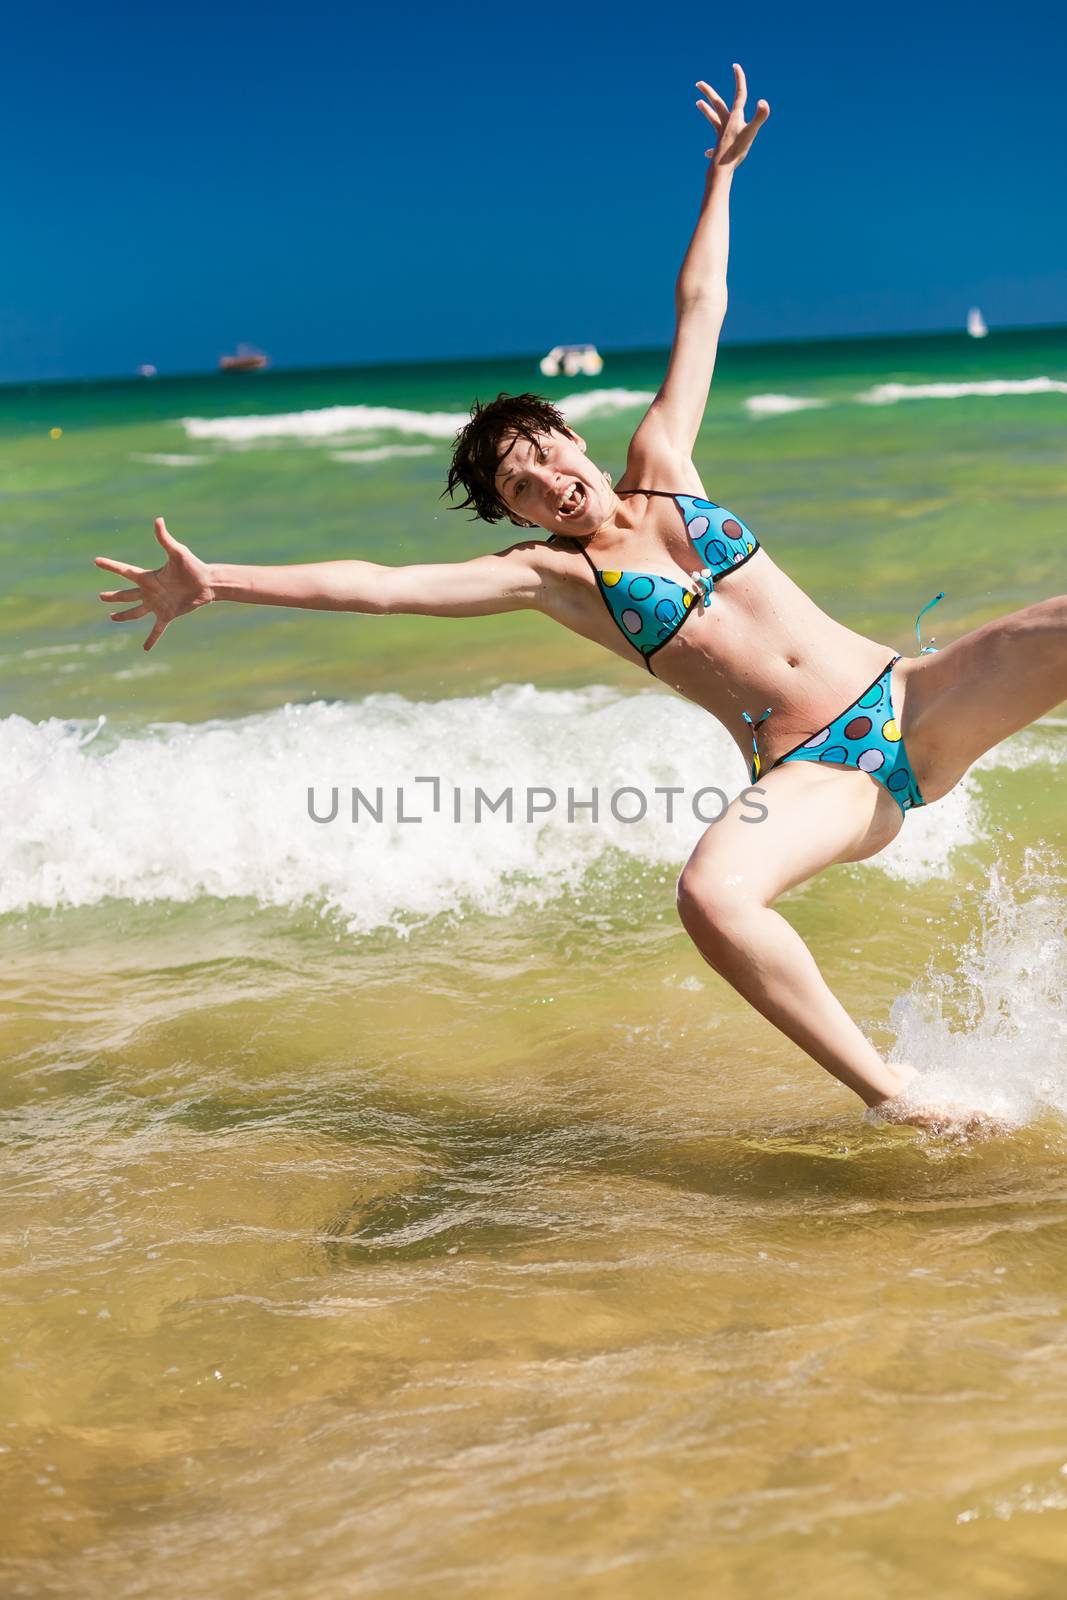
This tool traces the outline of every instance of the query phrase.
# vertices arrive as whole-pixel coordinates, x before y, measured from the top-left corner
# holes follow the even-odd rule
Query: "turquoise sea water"
[[[447,511],[440,497],[450,435],[473,396],[537,386],[555,398],[605,396],[580,422],[595,458],[618,473],[641,404],[662,376],[663,352],[613,356],[600,379],[543,380],[533,360],[0,389],[7,471],[1,549],[10,574],[0,611],[3,709],[32,716],[96,714],[107,683],[111,714],[199,719],[301,700],[394,687],[416,694],[480,690],[504,681],[633,683],[625,665],[531,617],[462,622],[217,612],[173,632],[149,662],[136,659],[132,639],[112,637],[89,602],[85,562],[98,552],[154,564],[153,515],[164,512],[173,531],[207,558],[272,562],[358,555],[389,561],[461,558],[508,543],[507,529],[490,529]],[[1066,379],[1067,332],[1036,330],[971,341],[966,335],[723,350],[697,457],[711,494],[742,513],[796,578],[849,624],[906,642],[914,610],[940,587],[949,593],[936,618],[941,638],[1049,591],[1063,550],[1062,392],[865,404],[856,398],[882,385]],[[769,393],[825,402],[818,408],[753,421],[745,402]],[[41,671],[26,650],[62,648],[53,672]],[[247,413],[292,419],[275,434],[247,422]],[[340,406],[335,432],[321,432],[324,413]],[[182,419],[202,419],[220,430],[206,435]]]
[[[95,554],[155,565],[154,515],[206,559],[268,563],[359,556],[390,562],[459,559],[511,542],[441,502],[449,439],[473,396],[533,387],[563,402],[599,463],[617,473],[665,353],[610,354],[598,379],[546,381],[528,360],[0,389],[0,807],[0,1032],[4,1134],[0,1335],[11,1358],[0,1428],[0,1478],[11,1515],[0,1558],[11,1595],[533,1595],[1038,1593],[1063,1556],[1063,1179],[1067,1077],[1064,709],[993,753],[874,862],[836,869],[782,900],[839,996],[883,1050],[922,1065],[939,1085],[1020,1117],[1018,1135],[974,1150],[863,1124],[854,1102],[707,970],[674,919],[673,881],[701,828],[691,814],[572,823],[558,809],[515,823],[453,819],[452,794],[488,789],[742,786],[738,752],[712,721],[621,660],[531,614],[467,620],[363,617],[219,606],[178,622],[146,657],[143,624],[107,624]],[[1067,329],[723,349],[696,457],[710,495],[740,513],[786,570],[843,621],[911,653],[915,611],[940,588],[947,598],[926,620],[938,642],[1067,586]],[[306,796],[357,787],[385,794],[382,821],[312,822]],[[417,824],[398,820],[395,787],[421,797]],[[446,799],[436,812],[417,780],[433,773]]]

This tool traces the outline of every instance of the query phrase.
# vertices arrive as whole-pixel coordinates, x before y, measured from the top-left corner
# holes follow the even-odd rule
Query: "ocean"
[[[435,1595],[500,1597],[991,1596],[1054,1593],[1066,1554],[1067,900],[1064,884],[1067,705],[988,755],[947,799],[909,816],[899,838],[874,861],[835,868],[780,900],[837,994],[886,1055],[920,1065],[933,1088],[1018,1119],[1015,1133],[973,1145],[881,1125],[707,969],[675,918],[674,879],[704,826],[689,797],[746,782],[739,752],[720,726],[628,663],[530,613],[472,619],[382,618],[220,605],[179,620],[146,656],[147,623],[108,624],[96,554],[157,566],[153,516],[206,560],[267,564],[358,557],[393,563],[463,559],[512,542],[441,500],[450,439],[473,398],[532,388],[557,400],[615,476],[666,359],[658,352],[608,353],[599,378],[544,380],[533,359],[0,388],[0,806],[2,1138],[0,1577],[5,1595],[171,1600]],[[723,348],[696,457],[709,494],[744,518],[787,572],[842,621],[910,655],[918,607],[946,591],[923,625],[937,643],[1064,588],[1067,568],[1067,328]],[[634,796],[675,788],[684,801],[634,817]],[[508,790],[514,815],[476,808]]]

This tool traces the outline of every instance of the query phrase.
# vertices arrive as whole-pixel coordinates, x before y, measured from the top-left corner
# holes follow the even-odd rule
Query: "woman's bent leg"
[[[992,621],[955,640],[937,652],[901,663],[906,681],[905,708],[901,726],[925,799],[929,802],[946,794],[982,754],[1067,700],[1067,596],[1062,594]]]
[[[777,896],[834,863],[865,859],[885,847],[899,831],[904,815],[886,791],[864,773],[799,763],[772,770],[759,784],[767,817],[752,822],[753,809],[739,800],[702,837],[679,878],[678,903],[680,918],[704,959],[778,1029],[871,1106],[900,1093],[916,1069],[886,1064],[831,991],[801,937],[770,904]]]

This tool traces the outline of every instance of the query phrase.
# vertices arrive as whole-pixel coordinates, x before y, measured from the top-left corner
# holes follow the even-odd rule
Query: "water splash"
[[[895,1001],[890,1017],[898,1035],[893,1057],[920,1067],[924,1097],[959,1101],[1014,1121],[1030,1121],[1046,1110],[1067,1114],[1067,913],[1063,864],[1047,845],[1026,848],[1021,870],[1017,875],[995,860],[977,907],[978,924],[960,952],[956,972],[928,972],[908,994]]]

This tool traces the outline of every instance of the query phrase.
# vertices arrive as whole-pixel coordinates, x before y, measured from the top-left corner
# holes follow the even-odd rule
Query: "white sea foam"
[[[1047,716],[1013,738],[993,748],[980,758],[973,770],[992,770],[997,768],[1018,771],[1037,765],[1056,765],[1067,760],[1067,742],[1059,730],[1067,724]]]
[[[630,697],[605,688],[553,693],[513,685],[485,696],[425,704],[387,693],[353,704],[311,704],[227,722],[169,726],[126,738],[100,734],[85,744],[86,727],[54,720],[38,725],[14,716],[0,724],[0,807],[11,822],[0,837],[0,910],[95,903],[108,895],[140,901],[242,896],[289,908],[307,901],[340,912],[355,932],[419,919],[464,905],[500,915],[517,903],[537,903],[566,891],[612,846],[643,860],[681,863],[702,827],[691,814],[671,827],[662,817],[631,825],[610,816],[608,796],[622,785],[686,784],[691,792],[718,779],[733,794],[744,782],[741,759],[729,738],[694,707],[669,705],[654,691]],[[488,815],[479,823],[452,821],[453,787],[469,812],[478,785],[494,798],[510,786],[516,801],[516,821]],[[565,820],[568,783],[581,801],[597,783],[603,795],[601,825]],[[350,821],[350,789],[355,784],[371,798],[383,787],[384,820]],[[524,820],[526,791],[553,786],[560,798],[555,813]],[[319,825],[308,817],[308,786],[325,815],[336,785],[342,805],[337,821]],[[418,825],[398,820],[396,810],[396,786],[404,786],[407,813],[425,816]],[[414,782],[420,776],[441,777],[441,811],[433,813],[431,786]]]
[[[390,445],[350,450],[330,451],[330,459],[340,463],[363,464],[374,463],[396,458],[420,457],[434,454],[434,446],[429,444],[421,445]]]
[[[852,399],[866,405],[888,405],[911,399],[955,399],[967,397],[993,397],[1067,393],[1067,382],[1043,376],[1017,380],[985,380],[914,383],[887,382],[857,394]],[[827,406],[830,402],[824,399],[771,392],[745,397],[744,405],[750,417],[756,420]]]
[[[893,876],[909,881],[938,874],[954,848],[968,844],[986,833],[989,821],[971,776],[937,804],[909,811],[906,823],[890,846],[870,863]],[[990,750],[973,765],[972,773],[998,770],[1018,771],[1036,766],[1062,767],[1067,764],[1067,745],[1054,718],[1046,718]]]
[[[559,407],[570,421],[580,421],[591,416],[601,416],[648,406],[655,397],[654,392],[631,390],[619,388],[607,388],[568,396],[558,402]]]
[[[935,805],[914,809],[908,812],[903,826],[894,839],[878,856],[862,864],[905,882],[913,882],[945,875],[950,871],[952,851],[973,843],[983,834],[983,812],[972,783],[966,779]]]
[[[448,441],[467,420],[467,412],[439,412],[358,404],[333,406],[298,412],[181,419],[188,438],[245,446],[276,440],[334,441],[375,433],[394,433]],[[853,396],[854,400],[867,405],[886,405],[909,399],[953,399],[971,396],[988,397],[1067,393],[1067,382],[1042,376],[1027,379],[918,383],[883,383]],[[652,392],[615,388],[602,388],[567,396],[558,404],[570,421],[579,422],[591,416],[605,416],[646,406],[655,398]],[[743,404],[750,418],[757,420],[828,406],[828,399],[770,392],[745,397]],[[162,465],[202,464],[206,457],[157,454],[134,458]]]
[[[892,1008],[897,1037],[892,1058],[917,1066],[923,1075],[915,1096],[942,1102],[959,1102],[1014,1120],[1027,1121],[1047,1108],[1067,1114],[1067,1025],[1062,1002],[1067,983],[1067,910],[1062,865],[1051,850],[1028,849],[1022,871],[1005,872],[997,863],[968,889],[966,915],[977,898],[979,923],[967,946],[954,955],[951,973],[929,971]]]
[[[1019,380],[986,380],[955,382],[905,383],[883,383],[859,394],[855,398],[862,403],[874,405],[892,404],[909,399],[953,399],[975,396],[994,397],[1045,394],[1067,394],[1067,383],[1044,376]]]
[[[829,402],[815,397],[804,397],[778,393],[756,394],[745,398],[744,404],[749,416],[756,420],[806,410],[824,407]]]
[[[1045,1472],[1006,1493],[985,1493],[977,1503],[956,1514],[955,1521],[958,1526],[982,1519],[1004,1523],[1019,1515],[1041,1515],[1049,1511],[1061,1513],[1067,1510],[1067,1462],[1063,1462],[1053,1474]],[[1002,1265],[997,1271],[1003,1273],[1007,1269]]]
[[[700,709],[651,690],[628,695],[603,687],[551,692],[514,684],[482,696],[427,703],[385,693],[357,702],[295,706],[231,721],[165,726],[126,736],[54,719],[37,725],[15,715],[0,722],[0,809],[7,820],[0,838],[0,913],[36,906],[91,905],[109,896],[142,901],[248,896],[274,906],[316,905],[339,913],[355,932],[410,922],[463,906],[499,916],[518,904],[540,904],[572,888],[611,850],[653,865],[680,867],[705,826],[692,811],[696,791],[716,785],[732,799],[747,782],[740,754],[726,732]],[[948,873],[953,849],[981,835],[979,811],[967,781],[937,806],[913,812],[891,847],[861,870],[879,870],[910,881]],[[516,820],[488,813],[472,821],[475,786],[494,798],[511,786]],[[626,785],[646,796],[647,815],[637,823],[617,819],[609,802]],[[350,821],[353,784],[373,801],[382,786],[383,821]],[[558,798],[554,809],[525,821],[527,793],[551,787]],[[586,808],[567,819],[567,791],[586,801],[597,787],[601,816],[594,826]],[[338,788],[338,820],[317,824],[307,815],[310,786],[320,815],[330,814],[333,787]],[[672,822],[658,787],[682,787]],[[407,815],[422,815],[420,824],[398,820],[396,786],[405,790]],[[415,779],[441,778],[441,810],[432,811],[432,787]],[[622,795],[615,804],[623,816],[639,809],[639,799]],[[708,794],[701,803],[707,821],[717,816],[720,802]],[[453,822],[453,790],[459,788],[463,821]]]
[[[393,432],[449,441],[468,419],[468,412],[427,412],[382,406],[341,405],[300,412],[226,417],[209,419],[192,417],[181,419],[189,439],[244,443],[281,438],[336,439],[374,432]],[[651,392],[617,389],[598,389],[565,397],[558,406],[570,420],[579,421],[594,415],[607,415],[649,404],[654,397]]]
[[[257,414],[206,419],[193,417],[182,419],[188,438],[236,443],[282,438],[332,439],[369,432],[387,431],[443,439],[451,438],[465,419],[460,413],[422,412],[382,406],[339,405],[307,411],[266,415]]]
[[[137,462],[147,464],[176,467],[195,466],[210,462],[213,457],[187,454],[155,453],[131,453],[130,459]]]

